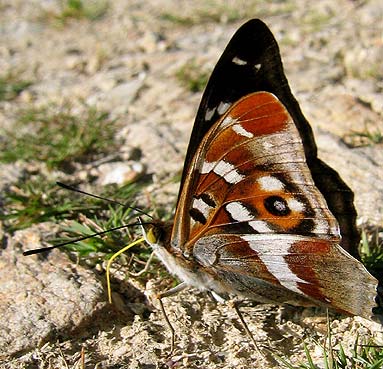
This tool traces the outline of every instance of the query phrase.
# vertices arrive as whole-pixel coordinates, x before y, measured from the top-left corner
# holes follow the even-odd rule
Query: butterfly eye
[[[271,197],[267,197],[264,201],[264,205],[267,211],[273,215],[280,216],[284,216],[289,215],[291,211],[286,201],[286,200],[279,196],[269,196]]]
[[[146,237],[148,241],[150,244],[154,244],[156,243],[158,238],[155,231],[155,228],[151,228],[147,231],[146,236]]]
[[[162,235],[162,231],[160,226],[152,224],[148,229],[144,229],[143,227],[143,231],[146,241],[151,245],[157,244],[160,240]]]

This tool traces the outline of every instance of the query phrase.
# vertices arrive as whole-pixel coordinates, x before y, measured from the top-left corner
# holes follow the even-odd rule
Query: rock
[[[138,41],[138,43],[143,51],[147,53],[150,53],[155,51],[159,40],[157,35],[154,33],[148,30],[144,34],[142,38]]]
[[[93,319],[102,311],[106,311],[105,293],[102,285],[93,272],[73,263],[61,252],[56,250],[44,255],[24,257],[21,250],[38,247],[42,244],[38,230],[29,229],[22,231],[18,231],[13,238],[8,239],[5,249],[1,250],[0,265],[0,337],[0,359],[12,355],[19,355],[45,343],[50,339],[60,336],[69,338],[73,332],[88,329],[94,325]]]
[[[134,163],[118,162],[108,163],[100,165],[97,169],[98,175],[98,183],[103,186],[110,184],[115,184],[122,185],[136,180],[144,174],[145,170],[144,166],[138,162]]]
[[[107,96],[107,100],[117,108],[118,107],[120,108],[119,111],[125,111],[129,108],[129,104],[133,102],[141,88],[143,87],[146,75],[144,71],[137,76],[137,77],[125,82],[116,85],[110,92]]]
[[[20,163],[15,163],[17,164],[0,164],[0,173],[3,173],[0,177],[0,190],[2,194],[1,198],[3,195],[4,197],[4,190],[5,190],[12,184],[16,183],[22,176],[25,170],[25,166]]]
[[[361,147],[362,148],[351,149],[347,146],[337,137],[327,132],[319,131],[316,137],[319,150],[319,157],[336,169],[343,179],[351,188],[355,194],[355,203],[359,216],[360,223],[383,224],[383,151],[381,146]]]
[[[115,115],[126,114],[130,107],[130,105],[137,97],[145,82],[146,73],[142,72],[137,76],[127,81],[119,82],[118,75],[111,73],[99,74],[93,83],[97,88],[102,90],[87,98],[87,104],[96,105],[100,108],[103,109],[113,110]]]

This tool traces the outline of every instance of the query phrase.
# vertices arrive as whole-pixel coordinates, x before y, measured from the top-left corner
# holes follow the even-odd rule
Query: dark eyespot
[[[287,202],[282,197],[278,196],[270,196],[264,200],[264,205],[267,211],[273,215],[280,216],[285,216],[290,214],[291,212],[290,208],[288,206]]]

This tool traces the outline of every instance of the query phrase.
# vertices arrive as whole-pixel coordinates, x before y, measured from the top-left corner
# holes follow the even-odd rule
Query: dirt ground
[[[313,2],[304,0],[270,1],[185,1],[163,0],[142,2],[133,0],[82,1],[93,13],[99,8],[102,16],[94,20],[87,18],[68,18],[58,21],[64,2],[52,0],[16,1],[0,0],[0,75],[12,71],[33,83],[14,100],[0,102],[0,127],[12,127],[16,110],[21,108],[68,101],[80,108],[82,102],[107,110],[124,124],[121,136],[126,144],[121,150],[128,152],[138,147],[143,154],[139,161],[153,177],[154,182],[149,191],[158,205],[171,212],[177,197],[178,184],[171,180],[182,168],[184,156],[201,92],[191,92],[175,77],[180,68],[190,62],[199,66],[201,71],[211,71],[231,36],[240,25],[252,18],[260,18],[269,25],[279,43],[287,77],[304,113],[314,128],[321,156],[338,171],[355,192],[360,225],[383,226],[383,152],[381,144],[358,147],[345,145],[352,132],[381,130],[383,110],[382,87],[382,57],[383,5],[381,1],[352,1],[346,0]],[[323,344],[327,330],[326,311],[259,305],[248,301],[242,302],[241,311],[257,342],[274,353],[263,358],[249,339],[234,310],[228,306],[217,303],[207,294],[191,289],[165,299],[165,308],[176,333],[175,351],[170,355],[170,332],[158,305],[147,300],[151,288],[160,288],[161,280],[149,281],[146,286],[127,275],[124,268],[115,271],[114,307],[106,304],[104,275],[74,263],[58,251],[46,258],[35,257],[22,262],[21,251],[31,242],[40,242],[42,235],[52,231],[41,226],[10,236],[3,232],[3,243],[0,286],[2,324],[0,364],[1,369],[32,368],[82,368],[104,368],[281,368],[276,356],[288,357],[295,365],[306,362],[303,341],[307,345],[318,368],[323,368],[323,354],[318,342]],[[330,315],[332,342],[350,352],[358,335],[363,343],[372,338],[379,344],[383,344],[381,326],[360,318],[342,318]],[[1,188],[5,189],[21,177],[29,164],[19,163],[1,166]],[[44,306],[43,310],[34,310],[35,306]],[[80,179],[83,173],[72,173]]]

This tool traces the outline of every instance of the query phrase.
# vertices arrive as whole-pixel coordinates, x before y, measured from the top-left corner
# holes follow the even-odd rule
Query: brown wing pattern
[[[232,234],[221,234],[217,237],[206,236],[199,239],[194,246],[194,254],[200,264],[215,271],[221,278],[228,292],[244,295],[262,302],[287,303],[298,305],[320,305],[330,307],[343,313],[360,316],[371,319],[373,309],[376,305],[374,300],[377,281],[366,271],[362,264],[345,252],[340,246],[333,242],[314,238],[290,235]]]
[[[179,249],[184,255],[191,255],[222,284],[225,291],[247,296],[262,302],[286,302],[301,305],[320,305],[332,307],[342,312],[371,318],[376,281],[359,262],[345,252],[339,245],[341,239],[337,221],[328,208],[325,200],[315,185],[305,159],[303,145],[295,124],[281,102],[273,95],[267,92],[258,92],[246,96],[233,105],[210,130],[203,139],[191,164],[192,174],[186,179],[173,229],[172,246]],[[347,283],[353,279],[355,283]]]
[[[338,224],[328,209],[325,200],[315,186],[306,163],[301,139],[295,126],[287,111],[275,96],[266,92],[259,92],[248,95],[232,106],[229,110],[212,128],[204,138],[191,166],[193,171],[189,181],[185,181],[183,193],[192,195],[181,198],[175,220],[173,238],[181,249],[191,249],[195,240],[205,234],[220,233],[289,233],[314,236],[320,238],[339,240]]]

